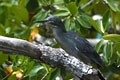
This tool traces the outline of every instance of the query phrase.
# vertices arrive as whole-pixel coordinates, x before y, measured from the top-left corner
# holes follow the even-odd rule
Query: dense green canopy
[[[72,30],[76,32],[82,36],[86,38],[97,39],[97,38],[101,39],[101,41],[97,43],[98,44],[94,47],[98,54],[102,55],[103,59],[105,63],[106,69],[102,70],[102,72],[107,79],[108,80],[120,80],[120,34],[120,0],[0,0],[0,35],[14,38],[18,38],[26,40],[33,42],[39,34],[40,35],[46,40],[48,40],[53,43],[49,44],[45,42],[47,41],[43,41],[42,44],[57,48],[60,47],[56,42],[54,42],[52,34],[52,30],[49,26],[48,24],[40,24],[40,25],[33,22],[33,21],[37,20],[44,19],[50,15],[56,16],[62,19],[63,22],[67,30]],[[53,80],[57,77],[61,75],[59,74],[61,73],[59,68],[54,68],[54,69],[45,64],[35,62],[29,58],[24,56],[12,55],[8,55],[1,52],[0,53],[0,79],[2,79],[9,74],[7,73],[12,71],[17,72],[13,74],[24,74],[24,76],[22,76],[22,80],[28,80],[26,79],[35,80],[40,80],[49,70],[49,73],[45,80]],[[73,77],[71,73],[65,72],[64,76],[66,80],[70,79]],[[8,76],[8,80],[16,80],[15,75]],[[108,41],[103,47],[102,44],[104,40],[108,40]],[[10,64],[12,64],[12,68],[11,69]],[[41,26],[45,26],[46,27],[41,27]]]

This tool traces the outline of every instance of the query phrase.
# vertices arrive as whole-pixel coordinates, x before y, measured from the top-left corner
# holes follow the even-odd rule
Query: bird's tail
[[[100,79],[101,80],[105,80],[105,79],[101,73],[100,72],[99,70],[98,72],[98,76]]]

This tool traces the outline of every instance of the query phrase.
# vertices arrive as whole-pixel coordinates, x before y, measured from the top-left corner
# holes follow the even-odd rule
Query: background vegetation
[[[0,0],[0,35],[10,37],[23,39],[28,41],[33,42],[38,35],[42,35],[44,38],[44,40],[51,39],[46,43],[45,41],[40,43],[54,47],[59,47],[59,45],[58,44],[54,42],[49,44],[49,42],[53,41],[53,37],[51,32],[52,32],[50,27],[47,27],[50,25],[45,24],[41,24],[41,25],[33,23],[33,21],[45,18],[51,14],[53,15],[61,18],[65,25],[67,30],[72,30],[87,38],[93,38],[97,39],[98,38],[102,40],[95,46],[95,48],[97,52],[102,54],[107,68],[102,71],[105,77],[109,80],[120,80],[120,67],[119,69],[120,63],[120,34],[119,36],[120,30],[120,0]],[[36,61],[24,56],[12,55],[2,54],[4,53],[0,52],[0,79],[13,80],[19,79],[26,80],[39,80],[45,75],[49,72],[48,76],[44,79],[47,80],[53,80],[57,77],[60,76],[61,71],[57,68],[50,68],[48,65],[41,63],[36,62]],[[65,72],[64,73],[65,80],[72,78],[72,74]],[[102,48],[102,44],[104,40],[108,40],[108,42]],[[40,27],[41,26],[46,26],[44,27]]]

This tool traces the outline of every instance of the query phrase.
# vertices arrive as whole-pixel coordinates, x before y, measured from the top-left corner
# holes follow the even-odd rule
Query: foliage
[[[32,42],[32,39],[38,35],[38,31],[46,37],[46,29],[40,28],[41,29],[35,28],[39,25],[34,23],[33,22],[33,21],[46,18],[49,14],[62,18],[67,30],[72,30],[87,38],[96,38],[100,36],[98,35],[102,35],[102,39],[101,40],[95,47],[96,51],[103,54],[103,58],[106,64],[106,70],[103,70],[104,76],[107,76],[108,80],[120,80],[120,67],[119,69],[120,63],[120,37],[119,33],[120,21],[120,10],[119,8],[120,4],[120,0],[93,0],[93,2],[88,5],[85,5],[90,2],[88,1],[90,0],[0,0],[0,35],[5,36],[23,39],[27,40],[31,42]],[[7,55],[0,52],[0,61],[0,65],[4,67],[0,67],[0,79],[2,79],[7,75],[11,73],[11,74],[8,78],[8,80],[15,80],[16,78],[20,78],[23,80],[29,79],[32,80],[38,80],[42,78],[45,74],[49,72],[48,76],[44,79],[47,80],[53,80],[58,76],[61,74],[60,69],[57,68],[53,69],[47,65],[46,64],[38,63],[34,61],[27,57],[15,55]],[[108,40],[108,41],[104,46],[102,51],[100,51],[104,40]],[[102,17],[96,20],[92,17],[96,15],[100,15]],[[65,79],[67,80],[70,78],[71,74],[67,74],[66,76],[65,74]],[[59,45],[54,43],[53,47],[59,47]],[[17,74],[21,74],[22,76],[17,77]],[[5,67],[5,66],[10,67],[10,69]],[[13,74],[12,72],[17,72]],[[8,65],[3,65],[3,64],[7,64]]]

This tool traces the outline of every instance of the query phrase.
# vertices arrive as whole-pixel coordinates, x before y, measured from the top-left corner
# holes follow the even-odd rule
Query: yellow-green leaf
[[[95,29],[99,32],[102,33],[101,29],[100,28],[96,23],[91,17],[88,17],[89,22],[91,23],[94,28]]]
[[[18,20],[23,20],[24,22],[28,22],[29,18],[29,16],[28,12],[26,8],[22,6],[18,6],[14,5],[11,7],[11,14],[13,14],[13,17]]]
[[[107,34],[109,35],[104,35],[102,38],[106,40],[119,41],[120,41],[120,35],[116,34]]]
[[[83,15],[79,16],[80,17],[76,20],[84,27],[87,28],[91,28],[91,25],[89,21],[87,16]]]
[[[66,5],[69,10],[71,13],[71,14],[76,15],[77,13],[78,7],[77,9],[76,2],[71,2]]]

